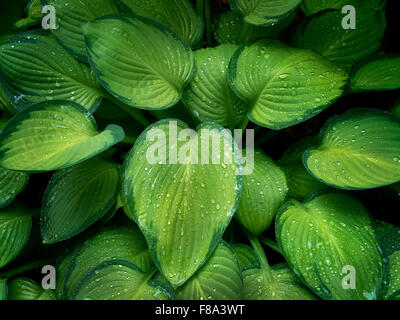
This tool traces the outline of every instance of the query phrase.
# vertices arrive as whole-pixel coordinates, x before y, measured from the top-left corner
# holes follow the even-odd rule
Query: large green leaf
[[[278,41],[262,40],[249,45],[245,45],[235,53],[231,61],[228,75],[231,86],[238,95],[251,106],[248,115],[249,119],[258,124],[276,130],[291,126],[311,118],[323,110],[343,94],[343,89],[347,79],[344,69],[307,50],[288,47]]]
[[[56,18],[57,28],[51,30],[52,34],[59,40],[62,45],[70,51],[73,55],[81,60],[86,62],[88,61],[83,32],[83,26],[96,18],[110,14],[114,14],[118,13],[118,9],[113,0],[44,0],[48,5],[52,5],[56,11]]]
[[[351,86],[352,90],[356,91],[375,90],[391,90],[400,88],[400,57],[392,58],[374,61],[367,64],[360,68],[355,74],[352,78],[351,82]]]
[[[321,55],[334,62],[346,64],[351,64],[375,53],[380,47],[384,36],[386,25],[385,12],[368,9],[363,10],[359,9],[357,12],[356,29],[343,29],[342,24],[343,14],[339,11],[329,11],[323,14],[313,17],[306,25],[299,29],[301,34],[297,34],[296,39],[298,46],[309,49]]]
[[[204,28],[203,21],[194,9],[192,3],[188,0],[149,0],[145,1],[141,0],[116,0],[129,12],[155,20],[166,26],[183,38],[191,46],[197,45],[202,38]]]
[[[378,9],[382,8],[385,1],[383,0],[350,0],[352,1],[346,0],[303,0],[302,6],[304,11],[307,15],[311,15],[320,11],[328,9],[342,9],[345,5],[350,5],[355,6],[356,10],[361,8]]]
[[[242,272],[238,260],[231,247],[224,242],[221,242],[216,249],[211,257],[207,261],[183,286],[179,287],[176,291],[177,298],[183,300],[239,300],[243,299],[243,285]]]
[[[274,218],[279,208],[283,203],[286,197],[288,190],[288,184],[286,176],[283,170],[279,167],[268,157],[261,151],[254,151],[254,169],[252,173],[243,177],[243,182],[242,193],[237,213],[235,217],[243,226],[253,234],[258,235],[268,229]]]
[[[318,141],[318,137],[308,137],[296,142],[287,149],[277,163],[283,167],[287,174],[288,178],[288,184],[289,190],[288,195],[300,200],[315,192],[324,192],[330,188],[316,179],[311,175],[303,165],[302,158],[304,152]]]
[[[216,41],[220,44],[240,44],[266,38],[274,38],[280,35],[284,29],[286,29],[293,21],[295,14],[291,14],[286,18],[273,25],[263,27],[251,25],[243,22],[241,20],[233,11],[227,11],[220,14],[215,20],[213,24],[213,30]]]
[[[303,284],[286,264],[282,263],[274,266],[270,270],[270,277],[266,275],[264,269],[257,267],[252,267],[245,270],[243,274],[244,278],[245,292],[245,299],[248,300],[315,300],[316,298]]]
[[[110,125],[101,133],[97,131],[95,121],[89,112],[79,105],[66,101],[49,101],[28,108],[20,112],[10,120],[0,134],[0,166],[11,170],[30,171],[48,171],[68,167],[81,162],[98,154],[124,139],[124,133],[121,127],[114,125]]]
[[[43,241],[45,243],[53,243],[68,239],[84,230],[106,214],[111,209],[115,202],[117,197],[119,185],[119,165],[95,158],[72,167],[58,171],[53,176],[48,186],[44,195],[41,216],[41,226]]]
[[[93,74],[88,66],[75,60],[55,39],[43,31],[31,31],[26,33],[18,34],[0,47],[0,70],[7,84],[6,90],[11,102],[17,110],[21,110],[34,104],[49,100],[71,100],[83,106],[90,111],[94,111],[101,101],[103,90],[99,85]]]
[[[228,132],[213,124],[204,124],[197,128],[197,133],[189,130],[186,124],[172,120],[164,120],[152,125],[140,136],[125,162],[123,189],[123,199],[129,214],[138,224],[146,238],[153,258],[158,268],[174,287],[180,286],[194,274],[213,252],[236,210],[241,189],[240,167],[237,163],[236,147],[232,147],[232,138]],[[179,151],[179,157],[175,158],[174,151]],[[210,140],[217,141],[209,144]],[[179,136],[179,141],[174,140]]]
[[[101,17],[84,26],[86,43],[90,62],[99,80],[106,89],[123,102],[131,106],[144,109],[163,109],[173,106],[180,100],[183,89],[192,77],[194,69],[194,56],[189,46],[174,33],[162,25],[146,18],[137,16],[119,15]]]
[[[0,268],[6,265],[16,257],[24,247],[28,240],[30,234],[32,222],[32,213],[25,208],[18,204],[14,204],[6,208],[0,209]]]
[[[383,296],[385,299],[396,300],[400,300],[400,237],[400,227],[390,231],[382,238],[381,243],[385,263],[384,267]]]
[[[303,154],[303,163],[311,174],[324,183],[342,189],[363,189],[374,188],[391,184],[400,181],[400,119],[387,112],[374,109],[352,109],[344,114],[331,118],[325,125],[321,131],[321,141],[320,146],[309,149]]]
[[[45,290],[33,280],[26,278],[16,278],[8,282],[8,295],[7,299],[10,300],[55,300],[55,295],[53,290]]]
[[[301,2],[301,0],[229,0],[230,5],[237,13],[243,17],[244,21],[250,24],[257,25],[272,25],[278,22],[280,18],[285,16],[291,13]]]
[[[65,299],[71,299],[80,284],[88,274],[101,264],[110,261],[114,261],[118,259],[133,263],[146,273],[152,272],[155,268],[152,263],[146,242],[139,230],[136,226],[132,225],[118,226],[108,227],[97,233],[84,243],[80,245],[70,254],[64,257],[58,265],[57,270],[57,292],[58,298]]]
[[[249,268],[250,267],[259,267],[260,263],[258,258],[254,251],[255,250],[247,245],[240,243],[237,244],[233,244],[232,247],[239,261],[242,271]]]
[[[115,260],[105,262],[89,273],[82,282],[73,295],[72,299],[77,300],[165,300],[173,298],[173,293],[169,291],[167,287],[161,282],[150,279],[154,276],[155,270],[146,273],[134,264],[123,260]]]
[[[352,197],[342,194],[327,194],[306,200],[303,204],[293,199],[280,208],[276,221],[276,233],[278,242],[287,262],[295,272],[316,294],[325,299],[351,300],[356,299],[376,299],[382,275],[382,259],[378,245],[372,226],[373,222],[364,206]],[[344,282],[348,283],[347,275],[354,276],[355,289],[351,289],[344,286]],[[352,275],[346,268],[355,271]]]
[[[190,84],[184,92],[183,99],[185,104],[200,121],[212,121],[222,126],[232,128],[240,124],[246,114],[246,104],[236,96],[230,88],[227,79],[226,74],[230,60],[232,56],[237,48],[235,45],[222,45],[215,48],[210,48],[199,50],[195,52],[196,62],[196,72]]]

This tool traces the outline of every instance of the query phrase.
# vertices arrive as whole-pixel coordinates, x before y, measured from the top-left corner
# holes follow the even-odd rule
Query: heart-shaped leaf
[[[346,29],[342,27],[343,15],[341,11],[329,11],[323,14],[313,17],[306,25],[299,29],[301,34],[297,34],[296,39],[297,45],[311,50],[334,62],[346,64],[351,64],[375,53],[380,48],[384,35],[386,26],[385,11],[378,11],[371,9],[358,9],[356,17],[356,29]]]
[[[318,142],[318,137],[308,137],[295,143],[288,148],[279,160],[278,164],[283,167],[287,174],[288,178],[289,196],[301,200],[313,193],[318,192],[325,192],[330,188],[313,177],[304,166],[302,160],[303,153],[310,147]]]
[[[152,256],[158,268],[174,287],[180,286],[194,274],[213,252],[236,210],[241,188],[240,168],[236,154],[236,147],[232,145],[232,137],[226,130],[213,124],[203,124],[195,131],[188,128],[186,124],[171,120],[163,120],[149,127],[137,140],[124,165],[123,199],[129,214],[138,224],[145,236]]]
[[[262,40],[250,45],[246,45],[236,51],[230,63],[228,77],[231,85],[234,90],[250,107],[248,115],[249,119],[262,126],[277,130],[294,125],[309,119],[323,110],[343,94],[343,88],[347,80],[347,76],[342,68],[307,50],[288,47],[278,41]]]
[[[162,25],[146,18],[137,16],[119,15],[101,17],[91,22],[84,27],[85,33],[85,39],[89,56],[89,60],[97,76],[104,87],[111,93],[123,102],[131,106],[144,109],[163,109],[173,106],[180,100],[183,89],[192,77],[194,69],[194,56],[189,46],[177,35]]]
[[[80,284],[88,274],[101,264],[109,261],[113,261],[119,259],[133,263],[146,273],[151,272],[155,269],[150,257],[146,242],[139,230],[135,225],[118,225],[106,228],[92,236],[89,240],[78,246],[73,252],[66,256],[60,262],[57,267],[57,294],[60,299],[70,299]]]
[[[239,15],[243,17],[245,22],[255,25],[272,25],[279,21],[279,17],[280,18],[287,15],[297,7],[301,2],[301,0],[234,0],[229,0],[230,5],[234,11],[238,12]]]
[[[350,5],[355,6],[356,10],[361,8],[378,9],[384,6],[385,0],[352,0],[351,2],[348,0],[303,0],[302,6],[304,11],[307,15],[311,15],[320,11],[328,9],[342,9],[345,5]]]
[[[258,235],[268,229],[276,214],[278,209],[283,203],[286,197],[288,190],[286,175],[283,170],[279,167],[268,157],[261,151],[255,151],[254,156],[254,169],[252,173],[243,177],[242,195],[239,204],[238,211],[235,216],[238,222],[253,234]]]
[[[215,48],[210,48],[199,50],[195,52],[196,62],[196,72],[190,84],[185,90],[183,96],[183,100],[185,104],[200,121],[212,121],[222,126],[226,127],[233,128],[241,123],[246,113],[246,104],[235,95],[229,86],[226,75],[230,59],[238,47],[234,45],[222,45]]]
[[[112,207],[116,200],[119,186],[119,165],[95,158],[72,167],[58,171],[54,174],[48,186],[44,195],[41,216],[41,226],[43,241],[45,243],[53,243],[68,239],[84,230],[106,214]]]
[[[24,247],[29,238],[32,222],[31,213],[25,208],[18,204],[14,204],[6,208],[0,209],[0,268],[6,265],[16,257]]]
[[[93,270],[82,282],[75,292],[72,298],[74,300],[163,300],[172,299],[173,295],[163,283],[156,280],[150,280],[154,276],[155,270],[147,273],[143,271],[134,264],[123,260],[115,260],[105,262]]]
[[[270,269],[271,279],[265,275],[265,273],[262,268],[256,267],[247,268],[243,273],[245,290],[245,299],[248,300],[315,300],[316,298],[303,284],[286,264],[282,263],[274,266]]]
[[[68,167],[81,162],[98,154],[124,139],[124,133],[121,127],[114,125],[110,125],[101,133],[97,131],[95,121],[89,112],[79,105],[66,101],[49,101],[28,108],[20,112],[10,120],[0,134],[0,166],[11,170],[30,171],[48,171]]]
[[[247,245],[239,243],[237,244],[233,244],[232,247],[239,261],[242,271],[251,267],[259,267],[260,263],[257,256],[252,248]]]
[[[319,147],[308,149],[303,156],[303,163],[312,175],[326,184],[343,189],[368,189],[388,185],[400,181],[400,119],[387,112],[374,109],[352,109],[344,114],[331,118],[325,125],[321,131],[321,142]]]
[[[104,91],[99,85],[90,68],[85,64],[78,62],[53,38],[43,31],[31,31],[26,33],[18,34],[0,47],[0,72],[8,85],[4,88],[11,102],[17,110],[21,110],[34,104],[43,102],[45,100],[71,100],[83,106],[93,112],[99,105]]]
[[[372,226],[373,222],[364,206],[352,197],[344,194],[328,194],[309,199],[303,203],[292,200],[281,207],[276,219],[276,233],[278,242],[287,262],[297,275],[318,295],[324,299],[352,300],[365,299],[376,299],[382,275],[382,259],[378,245]]]
[[[242,22],[240,18],[232,11],[227,11],[220,14],[215,20],[213,26],[214,35],[216,40],[219,44],[238,44],[249,43],[260,39],[269,38],[273,38],[279,36],[293,21],[295,14],[292,14],[273,25],[265,26],[263,27],[251,25]]]
[[[400,228],[395,228],[387,233],[380,242],[382,247],[384,259],[384,275],[383,288],[382,293],[384,298],[390,300],[400,300],[400,276],[399,278],[400,270]]]
[[[176,291],[177,298],[183,300],[239,300],[243,299],[243,283],[242,274],[239,262],[232,249],[229,245],[222,241],[217,247],[212,256],[207,261],[183,286],[179,287]]]
[[[352,78],[351,82],[351,86],[352,90],[356,91],[377,90],[391,90],[400,88],[400,58],[390,58],[388,59],[378,60],[369,63],[360,68],[355,74]]]
[[[53,290],[46,290],[44,289],[34,281],[30,279],[26,278],[16,278],[8,282],[8,295],[7,299],[10,300],[55,300],[55,295]]]
[[[204,29],[203,21],[197,13],[189,0],[148,0],[144,2],[141,0],[117,0],[127,11],[136,14],[136,15],[146,17],[157,21],[168,27],[170,29],[175,32],[191,46],[197,45],[202,38]]]
[[[81,60],[86,62],[88,61],[84,39],[83,30],[83,26],[96,18],[111,14],[115,14],[118,13],[118,9],[113,0],[45,0],[45,3],[54,7],[55,8],[57,29],[51,29],[52,34],[59,40],[62,45],[66,48],[76,57]]]

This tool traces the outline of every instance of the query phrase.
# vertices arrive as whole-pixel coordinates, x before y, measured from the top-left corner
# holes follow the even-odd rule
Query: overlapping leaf
[[[45,0],[46,4],[53,6],[55,8],[57,28],[50,30],[53,34],[60,42],[65,47],[76,57],[83,61],[87,62],[88,61],[84,39],[83,30],[83,26],[96,18],[110,14],[114,14],[118,13],[118,8],[113,0]]]
[[[86,65],[77,61],[52,37],[43,31],[31,31],[26,33],[18,34],[0,47],[0,72],[6,81],[7,86],[4,88],[11,102],[18,111],[35,104],[48,100],[71,100],[83,106],[88,110],[94,111],[101,101],[103,90],[96,80],[90,68]]]
[[[124,139],[124,133],[121,127],[114,125],[109,125],[101,134],[97,131],[94,119],[89,112],[82,107],[74,103],[66,101],[50,101],[27,108],[20,112],[10,120],[0,134],[0,165],[10,170],[31,171],[48,171],[68,167],[81,162],[98,154]]]
[[[243,18],[245,22],[255,25],[272,25],[278,22],[280,18],[284,17],[289,14],[301,3],[301,0],[234,0],[229,0],[230,5],[234,11],[238,12]]]
[[[7,299],[10,300],[55,300],[55,295],[53,290],[46,290],[44,289],[34,281],[30,279],[26,278],[16,278],[8,282],[8,295]]]
[[[254,169],[252,173],[243,177],[243,182],[242,193],[238,209],[235,218],[248,230],[253,234],[258,235],[268,229],[276,214],[278,209],[283,203],[286,197],[288,191],[287,180],[286,176],[283,170],[279,167],[268,157],[262,151],[255,151],[254,156]]]
[[[387,112],[374,109],[352,109],[344,114],[333,118],[327,122],[321,131],[321,141],[320,146],[309,149],[303,154],[303,163],[311,174],[324,183],[341,189],[368,189],[388,185],[400,181],[400,119]]]
[[[233,244],[232,247],[239,261],[242,271],[250,267],[259,267],[260,263],[253,249],[247,245],[239,243],[237,244]]]
[[[226,127],[233,128],[241,123],[246,115],[246,104],[235,95],[229,86],[226,74],[230,60],[237,47],[234,45],[222,45],[215,48],[210,48],[199,50],[195,52],[196,62],[196,72],[190,84],[184,91],[183,100],[185,104],[198,119],[202,121],[212,121],[222,126]]]
[[[138,224],[145,236],[156,265],[171,284],[176,287],[185,283],[212,254],[236,209],[241,187],[241,180],[237,175],[240,171],[230,134],[215,125],[205,124],[201,125],[196,132],[189,130],[185,124],[180,122],[165,120],[152,125],[139,138],[126,161],[123,186],[123,197],[129,214]],[[219,141],[219,145],[214,141]]]
[[[85,26],[85,39],[91,64],[99,80],[106,89],[123,102],[133,107],[156,110],[173,106],[180,100],[183,88],[187,85],[193,75],[194,57],[190,47],[174,33],[162,25],[143,17],[123,15],[114,15],[96,19]]]
[[[96,158],[84,162],[78,165],[56,172],[51,179],[44,195],[41,217],[41,226],[43,241],[45,243],[53,243],[67,239],[81,232],[99,219],[111,209],[116,200],[119,186],[119,168],[117,164],[112,163]]]
[[[353,1],[345,0],[303,0],[302,6],[303,10],[307,15],[311,15],[320,11],[328,9],[342,9],[345,5],[350,5],[355,6],[356,10],[362,8],[374,9],[376,10],[382,8],[386,0],[351,0]]]
[[[15,204],[6,208],[0,209],[0,268],[6,265],[16,257],[24,247],[29,238],[32,222],[31,213],[25,208],[18,204]]]
[[[324,299],[352,300],[365,299],[377,299],[379,288],[382,277],[382,259],[378,245],[372,226],[372,220],[364,206],[352,197],[342,194],[327,194],[310,199],[303,203],[291,200],[282,207],[276,218],[276,233],[278,242],[289,265],[302,280],[309,287],[318,295]],[[347,285],[352,286],[350,291]]]
[[[244,46],[236,52],[231,61],[228,75],[230,83],[235,92],[251,106],[248,115],[249,119],[258,124],[276,130],[291,126],[311,118],[323,110],[343,94],[343,88],[347,80],[347,76],[341,67],[309,51],[288,47],[280,42],[268,40],[261,40],[253,44]]]
[[[192,4],[189,0],[148,0],[144,2],[141,0],[116,0],[129,12],[155,20],[161,23],[169,28],[180,36],[191,46],[197,45],[203,36],[204,26],[202,20],[195,10]]]
[[[351,86],[354,91],[377,90],[392,90],[400,88],[400,58],[388,58],[390,59],[377,60],[369,63],[360,68],[355,74],[352,78],[351,82]]]
[[[384,278],[382,294],[385,299],[394,300],[400,300],[400,276],[399,278],[400,270],[400,228],[395,228],[390,231],[382,238],[381,242],[383,253],[385,265],[384,266]]]

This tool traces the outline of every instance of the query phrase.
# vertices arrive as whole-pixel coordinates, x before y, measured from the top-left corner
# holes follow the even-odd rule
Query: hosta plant
[[[1,0],[0,11],[0,300],[333,300],[400,299],[400,241],[398,209],[400,198],[400,59],[395,47],[386,0],[323,1],[319,0],[29,0]]]

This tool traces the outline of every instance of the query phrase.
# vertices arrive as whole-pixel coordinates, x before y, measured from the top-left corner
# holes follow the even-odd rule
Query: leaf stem
[[[26,17],[21,19],[16,22],[15,22],[14,26],[16,29],[20,29],[28,27],[33,25],[39,22],[40,20],[30,17]]]
[[[241,44],[246,42],[249,30],[250,30],[250,24],[243,21],[242,29],[241,30],[238,39],[238,44]]]
[[[211,47],[213,43],[212,31],[211,10],[210,0],[205,0],[204,4],[205,16],[206,35],[207,47]]]
[[[260,265],[266,276],[267,280],[272,282],[273,280],[272,274],[271,272],[271,268],[266,257],[265,253],[259,240],[257,236],[255,236],[252,234],[247,230],[243,228],[243,229],[251,244],[260,262]]]
[[[244,132],[246,129],[249,122],[249,118],[246,116],[245,116],[239,128]]]
[[[55,261],[55,259],[42,259],[44,260],[39,260],[16,268],[0,274],[0,279],[6,279],[10,278],[27,271],[50,264],[53,264]]]
[[[204,15],[204,0],[197,0],[196,3],[196,9],[201,18],[203,19]]]
[[[262,243],[272,249],[278,253],[282,255],[283,254],[277,243],[271,239],[270,239],[266,237],[260,236],[260,238],[259,238],[261,242]]]
[[[148,127],[151,123],[146,119],[141,111],[141,110],[131,107],[126,105],[116,98],[110,94],[108,93],[104,93],[104,97],[111,102],[115,104],[125,111],[126,112],[133,118],[145,127]]]

